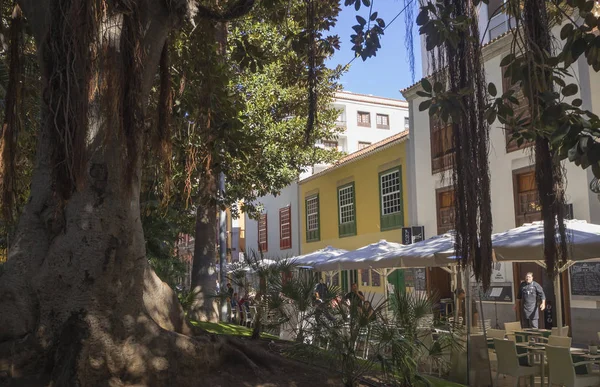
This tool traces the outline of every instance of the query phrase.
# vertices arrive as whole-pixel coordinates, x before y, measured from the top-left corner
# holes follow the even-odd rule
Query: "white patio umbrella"
[[[404,246],[402,250],[397,253],[396,259],[400,259],[396,266],[404,268],[412,268],[446,266],[456,263],[456,260],[451,258],[454,254],[454,247],[455,235],[452,231],[447,233],[429,238],[428,239]],[[388,260],[387,257],[383,259],[384,262]]]
[[[544,259],[543,244],[544,240],[543,225],[543,221],[525,224],[520,227],[514,228],[502,233],[493,234],[493,247],[498,261],[530,261],[542,263]],[[600,225],[589,223],[583,220],[567,220],[565,223],[568,242],[569,262],[558,270],[562,272],[575,262],[589,259],[600,258]]]
[[[507,231],[502,233],[494,234],[492,242],[497,261],[524,261],[535,262],[545,267],[543,248],[544,235],[543,230],[543,222],[533,222]],[[593,224],[580,220],[566,220],[565,224],[568,241],[568,262],[559,268],[559,272],[565,271],[575,262],[589,259],[600,258],[600,225]],[[562,327],[562,304],[560,294],[560,277],[556,276],[554,285],[556,296],[556,304],[557,326]]]
[[[331,246],[324,247],[325,248],[303,255],[290,258],[290,261],[299,266],[311,266],[316,263],[321,262],[326,262],[343,254],[349,251],[342,249],[338,249]]]
[[[378,266],[378,261],[388,255],[400,250],[403,246],[401,244],[384,240],[380,240],[379,242],[370,244],[355,250],[347,252],[333,259],[315,264],[315,269],[322,271],[330,271],[342,269],[353,270],[358,269],[381,268],[386,266]]]

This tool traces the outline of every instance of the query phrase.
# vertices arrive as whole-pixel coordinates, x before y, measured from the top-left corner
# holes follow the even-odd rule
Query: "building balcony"
[[[452,168],[454,163],[454,152],[446,154],[442,156],[432,158],[432,174],[444,171]]]
[[[347,126],[347,122],[344,118],[344,120],[339,119],[335,121],[336,126],[339,127],[346,128]]]

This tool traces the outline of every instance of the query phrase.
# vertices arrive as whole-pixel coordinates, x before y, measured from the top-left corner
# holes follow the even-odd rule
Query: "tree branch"
[[[252,9],[256,0],[238,0],[231,5],[222,13],[201,5],[197,4],[197,11],[196,15],[201,18],[213,20],[218,21],[227,21],[235,19],[243,16],[248,14]]]

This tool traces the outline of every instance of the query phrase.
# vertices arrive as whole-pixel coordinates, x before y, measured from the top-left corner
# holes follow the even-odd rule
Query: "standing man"
[[[326,284],[324,283],[324,279],[321,277],[316,287],[316,293],[318,293],[318,295],[319,299],[324,300],[325,300],[326,297],[328,292],[328,288]]]
[[[529,271],[526,275],[526,280],[520,284],[515,310],[519,306],[521,313],[521,322],[523,328],[538,328],[539,314],[539,310],[544,310],[546,299],[543,289],[538,283],[533,280],[533,273]],[[541,301],[538,310],[538,297]]]
[[[362,302],[366,300],[362,292],[358,290],[358,284],[356,283],[352,283],[351,286],[351,291],[345,295],[345,299],[349,301],[351,306],[354,305],[358,306],[362,306]]]
[[[229,299],[231,299],[234,293],[234,290],[230,282],[226,284],[227,290],[227,291]]]

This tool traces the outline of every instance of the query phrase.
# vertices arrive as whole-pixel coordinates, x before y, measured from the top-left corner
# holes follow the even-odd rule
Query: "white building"
[[[341,111],[336,124],[342,126],[344,130],[335,140],[321,141],[317,146],[333,147],[345,153],[352,153],[374,143],[378,142],[388,137],[408,129],[408,105],[405,101],[348,92],[337,92],[333,106]],[[253,220],[245,216],[246,252],[259,251],[259,240],[265,256],[276,257],[292,257],[300,254],[300,233],[298,217],[299,211],[298,184],[294,183],[281,191],[280,195],[274,197],[270,195],[259,200],[265,207],[260,221]],[[328,166],[323,164],[309,167],[300,177],[302,179],[324,170]]]
[[[410,177],[410,218],[413,223],[424,226],[427,238],[452,228],[452,207],[453,193],[449,191],[450,177],[448,172],[444,180],[442,170],[450,168],[452,161],[452,146],[442,141],[444,129],[432,127],[427,111],[420,112],[418,107],[424,98],[415,95],[421,84],[416,84],[402,91],[409,104],[411,119],[410,126],[409,161],[413,166]],[[532,148],[526,146],[519,148],[514,144],[507,144],[507,137],[502,126],[497,121],[490,129],[490,161],[493,232],[500,232],[540,218],[533,168]],[[595,290],[574,289],[568,272],[562,276],[562,299],[565,310],[563,321],[572,328],[574,342],[585,344],[597,333],[600,319],[600,288]],[[498,286],[507,286],[512,292],[511,302],[484,303],[484,314],[486,319],[491,319],[493,328],[497,321],[502,328],[504,322],[518,320],[513,307],[518,285],[528,271],[533,271],[535,279],[542,285],[549,300],[554,301],[554,287],[542,268],[532,263],[500,265],[492,278]],[[566,162],[566,198],[574,218],[600,223],[600,205],[598,196],[589,190],[592,173]],[[483,39],[484,43],[483,52],[487,82],[494,82],[500,95],[503,84],[500,65],[502,58],[509,53],[512,36],[508,31],[507,16],[501,13],[494,17]],[[574,78],[566,83],[574,82],[580,85],[580,94],[573,97],[583,99],[583,108],[600,114],[600,75],[588,67],[586,60],[583,56],[571,68]],[[488,6],[483,4],[480,13],[482,36],[488,21]],[[427,52],[423,50],[423,74],[432,73],[427,64]],[[490,1],[490,8],[502,3],[501,1]],[[560,26],[552,32],[558,37]],[[554,325],[557,319],[553,316]]]

